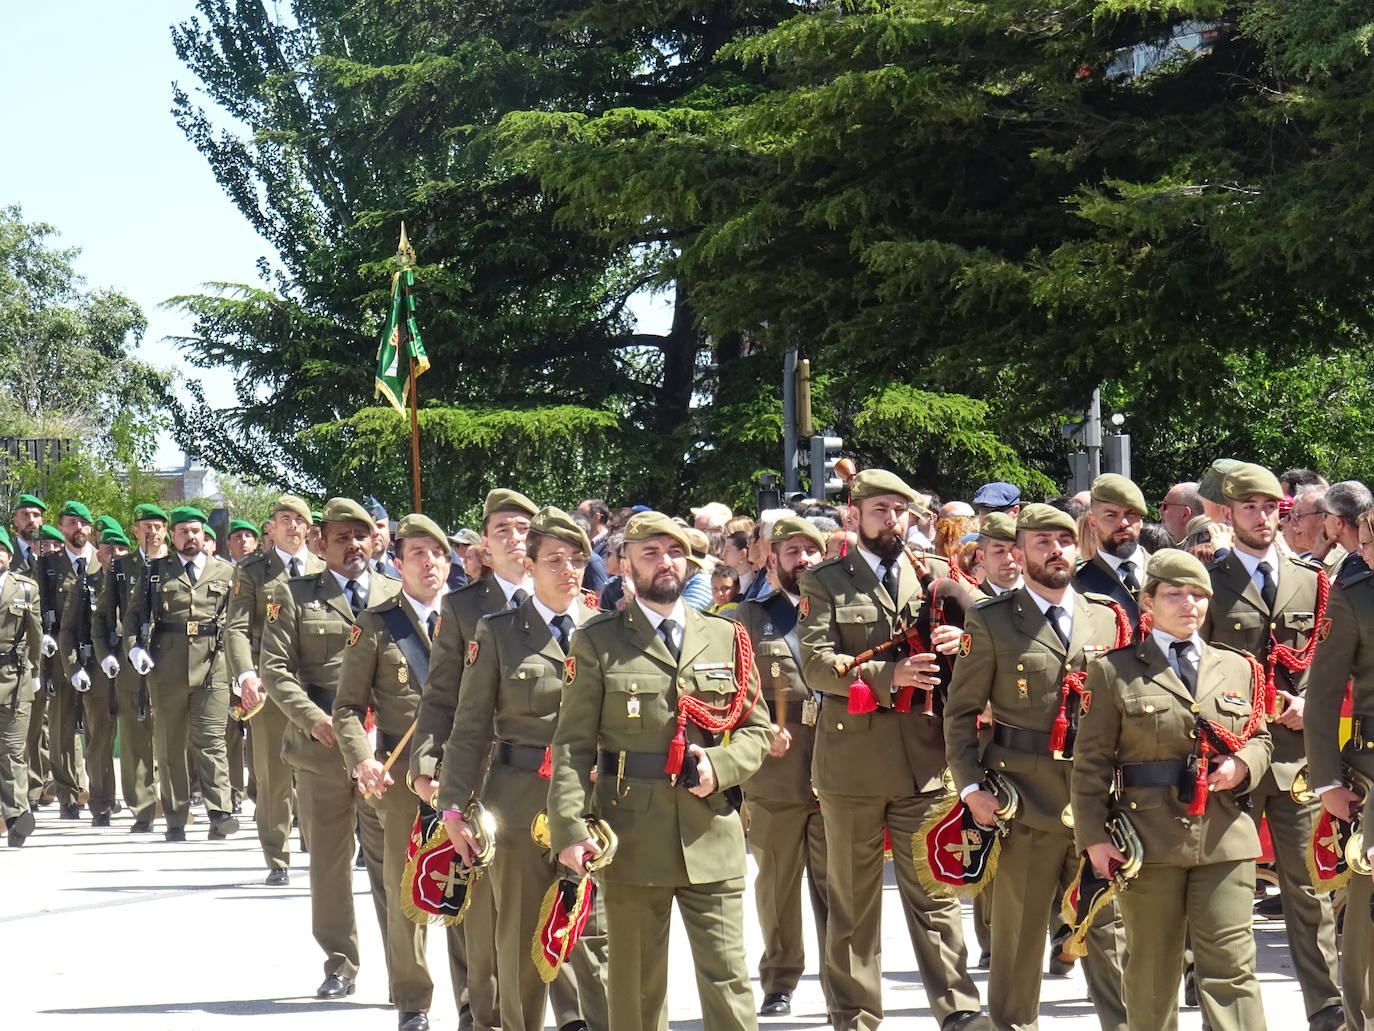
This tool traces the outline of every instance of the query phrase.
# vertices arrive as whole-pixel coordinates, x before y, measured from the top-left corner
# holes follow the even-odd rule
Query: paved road
[[[187,844],[169,845],[156,835],[130,835],[128,813],[118,814],[111,829],[94,831],[87,821],[60,821],[52,806],[39,812],[37,831],[22,850],[0,849],[0,970],[5,1026],[21,1031],[100,1026],[103,1031],[184,1031],[247,1026],[233,1018],[256,1017],[255,1031],[326,1029],[333,1031],[394,1028],[374,918],[363,873],[354,875],[357,910],[361,924],[363,959],[357,995],[343,1003],[317,1003],[312,993],[322,976],[319,951],[310,936],[306,856],[296,856],[290,888],[266,888],[250,818],[238,836],[224,843],[208,843],[204,821],[191,827]],[[887,1028],[933,1028],[890,876],[884,903]],[[1279,921],[1260,920],[1258,930],[1270,1028],[1307,1026]],[[1078,972],[1066,978],[1046,978],[1041,1027],[1076,1031],[1097,1028]],[[674,961],[669,1010],[674,1031],[700,1028],[690,955],[679,925],[674,926],[670,948]],[[808,932],[808,973],[796,996],[793,1017],[761,1021],[763,1028],[796,1029],[826,1026],[815,970],[815,945]],[[431,1017],[438,1030],[457,1027],[452,995],[439,990]],[[431,970],[444,971],[442,935],[431,930]],[[751,901],[746,903],[751,959],[761,952]],[[1198,1012],[1183,1012],[1181,1028],[1198,1028]],[[985,987],[985,971],[974,978]]]

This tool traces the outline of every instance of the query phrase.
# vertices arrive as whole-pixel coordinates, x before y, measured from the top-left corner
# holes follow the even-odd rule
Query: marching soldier
[[[240,565],[248,558],[258,553],[259,537],[259,530],[254,524],[245,520],[233,520],[229,523],[228,544],[228,556],[235,564]]]
[[[47,509],[46,504],[33,494],[23,493],[17,499],[10,519],[14,531],[13,540],[15,551],[10,568],[17,573],[32,577],[36,571],[38,554],[36,547]]]
[[[304,536],[311,525],[311,512],[304,499],[285,493],[276,500],[270,520],[273,548],[250,556],[240,563],[229,615],[227,645],[229,671],[246,713],[262,706],[249,723],[256,790],[254,821],[268,872],[265,884],[281,887],[289,883],[290,845],[293,805],[293,782],[291,768],[283,757],[282,745],[289,721],[275,699],[263,695],[261,671],[261,646],[268,593],[272,586],[297,576],[319,574],[325,563],[306,549]]]
[[[1254,464],[1238,464],[1225,474],[1221,490],[1229,509],[1233,543],[1225,558],[1208,566],[1213,594],[1201,635],[1206,641],[1248,651],[1260,660],[1274,684],[1274,712],[1281,708],[1268,727],[1274,751],[1268,773],[1250,783],[1251,816],[1257,823],[1267,816],[1277,870],[1289,948],[1303,995],[1311,1031],[1335,1031],[1345,1020],[1335,978],[1337,960],[1335,922],[1328,893],[1315,891],[1307,872],[1306,858],[1320,809],[1320,802],[1297,803],[1288,791],[1304,763],[1303,718],[1309,666],[1317,646],[1318,629],[1326,614],[1320,567],[1280,551],[1276,544],[1282,487],[1270,471]]]
[[[340,998],[353,994],[360,958],[352,889],[355,827],[361,824],[362,846],[384,944],[389,938],[382,880],[382,832],[375,811],[360,800],[337,744],[332,717],[346,644],[353,635],[358,613],[398,594],[400,582],[368,569],[373,527],[367,512],[354,500],[333,497],[324,506],[320,532],[327,567],[322,571],[268,584],[263,596],[264,622],[260,652],[263,688],[288,719],[281,754],[295,773],[299,821],[310,850],[309,873],[313,935],[325,954],[324,979],[315,994],[320,999]]]
[[[759,1016],[786,1016],[791,1014],[791,998],[806,965],[803,950],[801,898],[802,877],[805,870],[819,950],[824,956],[827,924],[826,847],[823,821],[810,780],[818,708],[801,674],[800,647],[797,636],[797,612],[801,589],[797,578],[822,560],[825,539],[812,523],[799,517],[784,517],[772,526],[770,564],[781,588],[763,600],[743,601],[730,615],[749,630],[766,702],[770,705],[774,735],[768,758],[743,787],[750,810],[749,845],[758,867],[753,889],[765,948],[759,964],[759,981],[764,994]],[[825,964],[821,963],[822,987],[826,986]]]
[[[813,779],[826,826],[829,910],[825,963],[833,1003],[832,1022],[837,1031],[872,1030],[882,1021],[880,948],[884,829],[889,828],[893,841],[908,841],[944,796],[942,777],[945,761],[941,720],[924,713],[915,691],[935,692],[940,682],[935,654],[888,647],[843,674],[838,671],[862,654],[892,642],[921,615],[924,593],[920,572],[903,542],[916,492],[891,472],[865,469],[851,481],[851,499],[857,515],[858,548],[807,570],[800,579],[799,633],[805,683],[824,694],[816,736]],[[975,986],[968,975],[960,905],[956,899],[934,897],[921,885],[912,862],[893,864],[912,943],[931,1007],[943,1030],[988,1027]]]
[[[84,710],[84,724],[87,729],[86,762],[90,793],[89,804],[93,827],[108,827],[116,804],[116,792],[113,757],[117,725],[117,698],[114,685],[109,678],[98,674],[95,644],[95,618],[100,593],[114,561],[128,553],[129,541],[121,531],[106,529],[96,550],[98,566],[79,572],[65,598],[58,641],[64,671]]]
[[[0,654],[0,815],[5,821],[8,847],[21,847],[34,829],[35,821],[28,801],[28,773],[24,759],[32,697],[40,690],[36,675],[41,658],[41,630],[38,587],[35,581],[9,567],[14,548],[6,530],[0,527],[0,643],[9,647]]]
[[[1124,476],[1108,473],[1095,478],[1090,489],[1089,522],[1097,534],[1098,550],[1079,569],[1073,585],[1077,591],[1106,595],[1126,610],[1133,632],[1140,622],[1138,597],[1148,553],[1138,543],[1147,507],[1143,494],[1137,485]]]
[[[147,833],[152,830],[157,806],[154,754],[154,719],[147,679],[136,674],[131,663],[123,660],[127,649],[136,643],[135,626],[126,618],[134,600],[134,595],[150,562],[165,555],[168,513],[155,504],[140,504],[134,509],[132,529],[137,549],[123,556],[114,556],[102,580],[92,627],[96,657],[105,678],[111,681],[116,695],[118,736],[120,743],[120,776],[123,799],[133,816],[132,833]],[[170,801],[164,798],[164,810],[171,811]]]
[[[404,518],[397,531],[396,565],[401,577],[401,591],[361,612],[343,655],[332,718],[339,749],[361,792],[373,804],[383,832],[382,882],[373,886],[383,895],[375,901],[386,911],[387,965],[391,1002],[399,1012],[401,1031],[426,1031],[434,986],[426,962],[427,929],[409,920],[402,906],[402,879],[419,802],[407,783],[406,732],[414,720],[429,662],[431,641],[448,570],[448,548],[441,529],[423,514]],[[369,738],[365,723],[369,710],[377,715],[376,747]],[[451,950],[461,934],[461,927],[446,927]],[[384,772],[383,763],[394,754],[392,772]]]
[[[411,775],[415,793],[427,804],[434,805],[444,744],[450,736],[467,654],[480,618],[522,604],[533,589],[523,565],[530,520],[539,510],[527,497],[513,490],[498,488],[489,492],[483,505],[482,548],[489,554],[492,574],[444,598],[431,669],[422,697],[411,758]],[[455,985],[461,985],[459,1003],[461,1020],[470,1020],[477,1031],[490,1031],[500,1026],[495,959],[495,927],[490,884],[482,877],[471,887],[472,900],[462,925],[463,948],[453,971]]]
[[[592,546],[585,532],[562,510],[545,507],[531,519],[524,563],[532,579],[532,594],[518,608],[501,611],[479,621],[469,652],[452,731],[444,747],[445,763],[437,800],[460,858],[470,866],[478,845],[460,810],[478,794],[497,821],[496,860],[490,874],[497,930],[498,994],[503,1031],[542,1031],[548,996],[553,993],[556,1021],[560,1028],[579,1020],[594,1031],[606,1031],[608,1019],[603,967],[606,946],[604,929],[589,924],[552,987],[545,985],[529,954],[540,921],[542,900],[549,885],[558,878],[557,862],[530,838],[533,818],[547,806],[550,746],[563,696],[565,663],[572,632],[596,613],[583,602],[580,584]],[[603,924],[594,910],[591,923]]]
[[[1118,898],[1127,938],[1125,997],[1127,1020],[1132,1031],[1175,1029],[1185,942],[1191,939],[1204,1022],[1217,1031],[1262,1031],[1266,1027],[1257,977],[1252,915],[1256,856],[1261,852],[1255,822],[1241,810],[1243,793],[1264,778],[1272,746],[1263,715],[1263,697],[1256,698],[1254,659],[1227,647],[1204,644],[1201,635],[1212,590],[1210,576],[1198,560],[1176,549],[1161,549],[1148,560],[1140,602],[1153,617],[1153,633],[1142,642],[1116,650],[1089,665],[1072,773],[1072,803],[1077,842],[1101,877],[1110,879],[1128,857],[1111,840],[1107,827],[1116,784],[1118,813],[1130,820],[1141,846],[1143,865]]]
[[[1021,808],[1002,844],[1002,868],[1014,874],[992,878],[991,941],[989,1016],[998,1029],[1037,1027],[1045,928],[1057,908],[1061,884],[1077,865],[1069,808],[1072,738],[1082,700],[1075,688],[1088,660],[1118,646],[1117,608],[1104,596],[1079,594],[1070,586],[1076,567],[1076,522],[1066,513],[1041,503],[1024,508],[1017,522],[1017,563],[1024,569],[1025,585],[975,606],[965,625],[945,712],[946,756],[956,785],[978,824],[993,827],[1000,801],[982,785],[985,769],[993,769],[1012,783],[1021,797]],[[1089,931],[1086,972],[1089,994],[1104,1031],[1126,1028],[1121,978],[1124,932],[1115,906],[1104,908]],[[980,757],[978,722],[991,702],[992,738]],[[1056,723],[1064,728],[1056,739]]]
[[[232,813],[223,724],[229,703],[221,640],[236,570],[229,562],[209,556],[203,551],[205,514],[186,505],[170,512],[173,552],[148,563],[134,592],[124,626],[139,628],[128,658],[136,674],[147,676],[152,708],[156,712],[155,751],[167,825],[166,841],[185,842],[185,827],[189,819],[191,785],[187,757],[188,744],[192,749],[210,823],[209,840],[221,840],[238,831],[238,820]]]
[[[688,932],[706,1029],[757,1027],[742,933],[745,862],[742,824],[729,792],[757,771],[767,752],[771,735],[746,632],[729,620],[697,612],[682,603],[690,541],[683,528],[658,512],[635,515],[625,526],[626,565],[635,585],[635,599],[622,610],[593,617],[573,636],[559,718],[553,739],[548,814],[552,846],[562,864],[581,876],[598,847],[589,839],[583,815],[595,810],[620,839],[616,860],[600,872],[607,921],[610,1027],[616,1031],[665,1028],[668,957],[663,943],[674,900]]]

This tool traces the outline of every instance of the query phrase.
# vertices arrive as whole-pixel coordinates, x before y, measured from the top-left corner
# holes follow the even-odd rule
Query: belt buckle
[[[187,621],[186,626],[186,637],[197,637],[200,633],[200,621]]]

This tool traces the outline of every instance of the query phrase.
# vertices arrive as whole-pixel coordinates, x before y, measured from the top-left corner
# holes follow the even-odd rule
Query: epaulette
[[[581,625],[578,629],[585,630],[591,627],[610,622],[620,615],[620,610],[613,609],[599,611],[593,615]]]
[[[1227,643],[1216,641],[1208,642],[1208,646],[1217,648],[1238,654],[1248,660],[1254,658],[1254,654],[1247,650]]]
[[[263,563],[267,560],[268,553],[261,552],[257,552],[243,559],[238,565],[239,570],[244,570]]]
[[[1286,557],[1293,563],[1299,567],[1308,569],[1314,572],[1318,572],[1322,571],[1323,567],[1320,563],[1309,559],[1305,559],[1289,553]]]
[[[1115,600],[1105,595],[1093,592],[1079,592],[1080,596],[1089,601],[1104,606],[1115,608],[1118,604]]]
[[[37,581],[27,575],[11,569],[10,574],[16,582],[23,583],[37,588]]]
[[[975,601],[972,606],[973,609],[980,609],[994,605],[1005,603],[1015,595],[1017,591],[1009,590],[997,595],[984,597]]]
[[[486,621],[497,622],[503,619],[513,619],[518,613],[518,609],[506,608],[489,614],[484,614],[479,621]]]
[[[817,563],[804,572],[815,574],[822,570],[839,565],[842,560],[842,556],[834,556]]]

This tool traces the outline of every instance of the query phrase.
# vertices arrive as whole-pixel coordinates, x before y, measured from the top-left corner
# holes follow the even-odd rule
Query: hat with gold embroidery
[[[851,482],[850,499],[851,503],[858,503],[876,496],[889,494],[901,496],[910,504],[920,501],[920,495],[897,475],[888,471],[879,469],[868,469],[856,474]]]
[[[1235,467],[1242,464],[1239,460],[1228,458],[1221,458],[1214,461],[1200,479],[1197,491],[1200,497],[1207,501],[1224,506],[1228,501],[1222,492],[1222,488],[1226,475]]]
[[[531,520],[530,532],[557,539],[578,549],[586,556],[591,556],[592,546],[586,533],[564,510],[551,506],[538,510]]]
[[[1241,463],[1230,469],[1223,479],[1221,491],[1224,498],[1229,501],[1236,502],[1246,501],[1255,494],[1280,499],[1284,496],[1283,489],[1276,477],[1267,469],[1257,464]]]
[[[659,536],[668,536],[678,542],[689,555],[691,551],[691,542],[686,532],[687,528],[664,514],[654,511],[634,514],[626,524],[623,531],[625,543],[641,542]]]
[[[312,512],[305,500],[293,494],[285,493],[280,495],[274,504],[272,511],[273,516],[279,512],[286,512],[295,514],[308,522],[313,522]]]
[[[1090,486],[1090,497],[1092,502],[1115,505],[1132,510],[1143,516],[1148,510],[1143,494],[1139,487],[1127,477],[1114,473],[1106,473],[1097,477]]]
[[[1007,542],[1014,542],[1017,528],[1017,519],[1003,512],[990,512],[982,521],[979,532],[982,537]]]
[[[807,519],[797,516],[787,516],[777,520],[773,525],[770,540],[773,545],[782,543],[794,537],[803,536],[809,539],[819,548],[823,550],[826,545],[826,539],[819,529]]]
[[[374,528],[374,521],[368,512],[358,502],[348,498],[337,497],[330,499],[326,502],[321,514],[321,521],[330,523],[356,521],[365,524],[370,528]]]
[[[529,498],[517,491],[505,488],[497,488],[490,491],[486,497],[483,509],[483,521],[495,513],[508,511],[521,512],[531,517],[537,514],[539,510]]]
[[[168,513],[158,505],[151,503],[144,503],[136,506],[133,513],[133,521],[138,522],[146,520],[159,520],[165,523],[169,521]]]
[[[1074,519],[1064,511],[1044,503],[1033,503],[1022,509],[1016,521],[1016,531],[1066,530],[1076,538],[1077,534],[1077,525]]]
[[[1187,586],[1196,588],[1209,596],[1213,594],[1211,579],[1201,561],[1187,552],[1167,547],[1152,554],[1147,562],[1145,590],[1149,591],[1154,584],[1165,583],[1176,586]]]
[[[395,534],[397,541],[418,538],[429,538],[436,542],[446,553],[449,547],[449,542],[442,529],[429,517],[419,513],[412,513],[402,518]]]

